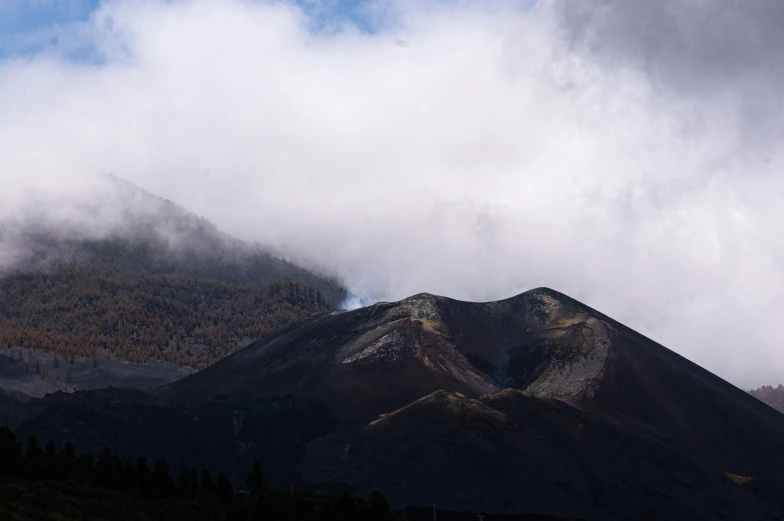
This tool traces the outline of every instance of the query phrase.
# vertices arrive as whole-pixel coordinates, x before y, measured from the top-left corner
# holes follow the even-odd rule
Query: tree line
[[[183,467],[177,480],[173,477],[166,459],[160,459],[149,463],[146,457],[139,457],[135,463],[124,461],[107,447],[95,455],[89,453],[77,455],[74,446],[68,441],[59,452],[52,439],[42,448],[33,434],[28,438],[24,447],[11,430],[6,427],[0,427],[0,460],[4,463],[0,468],[0,477],[20,478],[29,480],[72,481],[125,491],[132,491],[143,497],[158,498],[167,498],[175,496],[216,495],[226,499],[233,497],[234,492],[231,484],[225,475],[221,474],[215,480],[207,468],[200,472],[194,467]]]
[[[246,490],[236,492],[225,474],[219,474],[216,479],[209,470],[186,465],[181,468],[177,476],[173,475],[166,458],[151,462],[141,456],[134,462],[124,460],[107,447],[97,454],[77,454],[72,444],[67,441],[60,451],[51,439],[43,448],[32,434],[23,445],[9,428],[0,425],[0,480],[41,481],[51,483],[66,482],[109,490],[148,501],[197,500],[212,500],[229,509],[239,498],[252,500],[251,519],[269,519],[281,508],[297,510],[297,501],[305,501],[302,497],[280,502],[281,493],[268,492],[260,462],[254,462],[245,479]],[[373,491],[367,502],[346,492],[333,505],[327,501],[328,508],[322,510],[322,518],[349,521],[391,521],[393,517],[388,501],[381,492]]]

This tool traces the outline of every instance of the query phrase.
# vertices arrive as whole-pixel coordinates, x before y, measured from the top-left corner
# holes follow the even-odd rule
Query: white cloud
[[[541,284],[561,290],[634,327],[739,385],[784,381],[784,357],[776,325],[784,319],[781,261],[784,248],[779,111],[762,111],[764,124],[749,133],[749,118],[770,93],[777,71],[754,67],[737,76],[712,63],[709,71],[722,87],[709,89],[697,78],[709,52],[701,40],[682,44],[682,61],[659,60],[650,48],[631,45],[635,30],[600,36],[607,18],[591,19],[589,10],[564,11],[560,3],[542,3],[534,10],[519,10],[510,3],[384,3],[382,30],[372,36],[347,26],[322,32],[309,31],[312,22],[296,7],[280,3],[200,0],[177,2],[127,0],[105,4],[88,23],[65,28],[60,41],[92,45],[107,56],[103,66],[72,63],[53,54],[0,62],[0,177],[6,188],[0,196],[0,215],[21,215],[32,207],[72,218],[84,200],[95,196],[89,172],[109,171],[184,205],[239,236],[271,243],[296,258],[336,271],[361,298],[397,299],[422,290],[475,301],[502,298]],[[743,46],[743,36],[725,31],[730,42]],[[614,28],[633,15],[621,10]],[[762,98],[750,104],[751,91]]]

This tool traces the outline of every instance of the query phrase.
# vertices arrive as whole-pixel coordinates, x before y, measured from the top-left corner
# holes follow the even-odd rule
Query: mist
[[[344,17],[324,17],[317,1],[307,9],[287,2],[127,0],[103,3],[88,21],[61,25],[25,38],[43,42],[38,51],[0,59],[0,218],[10,223],[38,219],[77,233],[97,235],[123,227],[125,213],[97,180],[108,172],[198,213],[239,238],[271,245],[290,259],[340,277],[360,303],[397,299],[425,291],[466,300],[498,300],[538,286],[550,286],[607,313],[741,387],[784,381],[784,357],[777,326],[784,318],[781,266],[784,249],[782,76],[784,72],[784,9],[777,0],[675,2],[618,1],[548,2],[367,2],[362,4],[369,30]]]

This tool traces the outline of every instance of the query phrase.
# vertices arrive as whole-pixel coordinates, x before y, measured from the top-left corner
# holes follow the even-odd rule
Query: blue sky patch
[[[91,15],[101,5],[101,0],[0,0],[0,59],[6,58],[30,56],[46,52],[57,52],[74,61],[85,61],[91,63],[100,63],[101,58],[95,50],[88,45],[65,49],[57,46],[61,44],[59,35],[70,24],[87,21]],[[378,3],[371,0],[293,0],[311,19],[310,29],[315,32],[328,31],[349,24],[364,32],[374,33],[383,22],[384,14],[383,9],[368,9],[370,3]]]

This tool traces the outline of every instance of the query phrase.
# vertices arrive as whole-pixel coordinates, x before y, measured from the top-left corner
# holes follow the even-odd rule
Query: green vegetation
[[[276,283],[261,287],[234,284],[213,280],[172,275],[130,274],[101,275],[75,271],[66,271],[54,275],[40,274],[22,274],[0,280],[0,345],[28,348],[56,353],[56,364],[65,363],[77,356],[98,357],[104,350],[130,362],[167,361],[200,369],[237,349],[242,343],[258,339],[311,314],[331,309],[321,292],[294,282]]]

